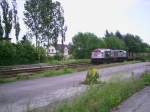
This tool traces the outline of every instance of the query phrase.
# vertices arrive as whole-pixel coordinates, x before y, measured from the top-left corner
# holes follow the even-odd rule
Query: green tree
[[[49,46],[51,44],[57,49],[58,36],[59,38],[61,35],[62,44],[64,43],[65,39],[65,35],[66,29],[64,15],[64,11],[59,1],[52,2],[52,0],[43,0],[42,2],[41,0],[40,6],[39,4],[40,10],[39,8],[40,12],[42,24],[41,26],[42,28],[42,32],[43,30],[42,35],[47,38],[45,39],[49,42],[47,42],[47,46]],[[46,7],[48,8],[45,8]]]
[[[124,38],[124,40],[128,49],[129,52],[141,52],[143,50],[142,45],[143,42],[142,41],[140,37],[139,36],[135,36],[131,34],[126,34]]]
[[[115,36],[122,40],[124,39],[123,35],[118,31],[116,31]]]
[[[0,17],[0,38],[3,38],[3,29],[1,19],[1,15]]]
[[[48,45],[53,44],[55,47],[56,48],[58,40],[58,37],[62,36],[62,39],[64,42],[65,38],[65,33],[66,29],[64,23],[64,12],[62,7],[61,6],[60,2],[55,1],[54,3],[52,0],[27,0],[25,4],[25,10],[26,10],[24,14],[25,14],[25,22],[29,28],[33,31],[36,38],[36,42],[38,41],[39,43],[46,42],[47,42],[47,46],[50,46]]]
[[[19,19],[17,15],[18,13],[17,8],[17,4],[16,0],[12,0],[13,10],[13,20],[15,32],[16,40],[18,41],[19,34],[20,32],[20,28]]]
[[[112,37],[105,37],[104,40],[107,46],[107,48],[114,49],[126,49],[126,47],[124,41],[115,36],[110,36]]]
[[[4,30],[5,34],[4,38],[7,39],[9,38],[9,35],[11,31],[12,27],[12,11],[9,7],[9,5],[7,1],[6,0],[2,0],[0,3],[0,4],[2,11],[3,16]]]
[[[25,3],[24,7],[25,7],[24,15],[25,15],[24,21],[27,26],[31,31],[35,37],[36,45],[36,47],[39,46],[40,36],[41,23],[40,19],[39,4],[40,0],[27,0]]]
[[[76,58],[81,58],[79,59],[86,58],[90,58],[91,52],[93,49],[98,48],[104,48],[106,47],[104,42],[103,40],[98,38],[97,36],[92,33],[78,33],[78,34],[74,36],[72,41],[74,42],[70,45],[71,47],[71,51],[72,55]]]

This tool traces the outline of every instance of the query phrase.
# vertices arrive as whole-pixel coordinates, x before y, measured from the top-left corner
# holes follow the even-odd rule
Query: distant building
[[[47,50],[49,56],[53,56],[56,55],[57,52],[55,48],[56,47],[50,46]]]
[[[56,53],[61,54],[62,53],[62,47],[64,51],[64,54],[63,54],[65,57],[68,57],[69,56],[69,48],[68,48],[68,45],[62,45],[62,44],[58,44],[56,49],[55,49],[55,47],[51,45],[51,46],[48,48],[48,51],[47,51],[49,56],[53,56],[56,55]],[[56,50],[57,49],[57,50]]]

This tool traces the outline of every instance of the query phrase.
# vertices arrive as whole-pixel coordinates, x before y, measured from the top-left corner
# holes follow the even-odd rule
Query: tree
[[[104,40],[107,46],[107,48],[114,49],[126,49],[126,47],[124,41],[118,38],[119,37],[112,36],[108,38],[106,37],[105,36]]]
[[[48,47],[51,43],[57,50],[57,47],[58,37],[61,36],[62,45],[64,43],[65,39],[65,33],[67,29],[64,23],[65,23],[64,15],[64,11],[60,3],[61,2],[55,1],[57,2],[52,2],[52,0],[44,0],[39,4],[41,4],[40,7],[41,7],[40,10],[41,14],[40,12],[42,24],[41,27],[42,25],[42,35],[46,37],[48,42],[47,45]],[[45,8],[46,7],[48,8]]]
[[[123,35],[118,31],[116,31],[115,36],[122,40],[123,40]]]
[[[14,0],[12,1],[13,9],[13,20],[15,32],[16,40],[18,41],[19,34],[20,32],[20,28],[19,19],[17,15],[18,11],[17,13],[17,5],[16,0]]]
[[[109,37],[110,35],[108,31],[109,30],[106,30],[105,37]]]
[[[65,34],[67,30],[67,26],[65,26],[64,12],[63,8],[61,6],[60,2],[55,2],[55,3],[54,7],[55,6],[54,10],[56,10],[52,12],[56,12],[57,17],[56,15],[57,19],[56,20],[57,25],[56,26],[58,25],[59,27],[59,32],[61,36],[61,40],[62,46],[61,51],[63,55],[64,53],[64,48]]]
[[[0,38],[3,38],[3,29],[1,19],[1,15],[0,17]]]
[[[110,34],[108,30],[106,30],[105,37],[110,37],[115,35],[111,32]]]
[[[9,38],[9,35],[11,31],[12,27],[12,11],[13,10],[9,9],[9,5],[7,1],[6,0],[2,0],[0,3],[0,4],[2,11],[3,16],[4,30],[5,34],[4,38],[7,39]]]
[[[29,28],[33,31],[36,38],[36,43],[37,41],[41,43],[47,41],[47,46],[48,48],[51,44],[55,46],[55,49],[57,46],[58,38],[61,34],[63,42],[65,39],[65,33],[66,29],[64,25],[64,17],[63,12],[64,14],[63,8],[61,6],[60,2],[54,2],[51,0],[27,0],[25,4],[25,10],[26,10],[24,14],[25,14],[25,22]]]
[[[76,58],[81,58],[79,59],[86,58],[90,58],[91,53],[93,49],[98,48],[104,48],[106,47],[103,40],[98,38],[97,36],[92,33],[78,33],[78,34],[74,36],[72,41],[74,42],[71,44],[70,43],[71,51],[72,55]]]
[[[25,8],[24,16],[25,15],[24,21],[27,26],[31,31],[35,37],[36,45],[37,46],[39,46],[40,36],[41,23],[40,19],[39,4],[40,0],[27,0],[24,6]]]
[[[124,36],[124,40],[128,49],[129,52],[140,52],[144,49],[140,46],[142,45],[142,41],[139,36],[135,36],[131,34],[127,34]]]

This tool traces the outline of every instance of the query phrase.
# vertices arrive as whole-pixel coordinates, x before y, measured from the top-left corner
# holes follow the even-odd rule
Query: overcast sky
[[[95,33],[98,37],[103,37],[106,29],[110,31],[114,32],[118,30],[122,33],[130,33],[139,35],[143,40],[143,41],[149,43],[150,45],[150,0],[57,0],[61,2],[65,12],[65,18],[68,29],[66,35],[66,43],[72,42],[71,41],[73,36],[79,32],[90,32]],[[20,38],[27,30],[27,29],[22,20],[23,16],[24,4],[24,0],[17,0],[18,4],[19,14],[22,32],[21,30]]]

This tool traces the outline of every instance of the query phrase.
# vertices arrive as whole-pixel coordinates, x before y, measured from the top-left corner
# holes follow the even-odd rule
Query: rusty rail
[[[70,68],[75,68],[80,67],[87,66],[91,65],[88,63],[82,63],[78,64],[69,64],[55,65],[40,66],[27,67],[19,68],[14,68],[4,69],[0,69],[0,77],[15,77],[17,74],[22,73],[31,73],[47,70],[57,70],[65,68],[65,67]]]

